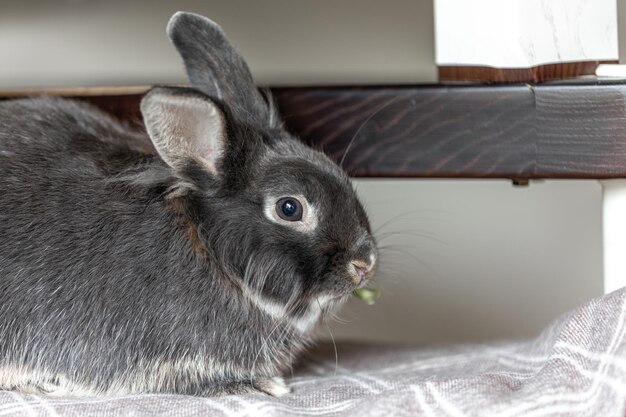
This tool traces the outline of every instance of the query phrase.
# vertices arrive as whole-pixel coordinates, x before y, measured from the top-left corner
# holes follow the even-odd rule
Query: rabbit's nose
[[[347,268],[350,270],[350,274],[355,285],[361,285],[374,274],[377,265],[378,251],[375,242],[369,233],[364,231],[360,238],[355,242],[350,255],[351,260]]]
[[[351,267],[353,270],[353,280],[356,285],[360,285],[372,274],[376,264],[376,255],[373,251],[369,256],[367,260],[363,260],[359,259],[351,261]]]
[[[355,270],[360,281],[361,281],[366,278],[369,273],[371,269],[371,267],[363,262],[361,261],[351,261],[352,265]]]

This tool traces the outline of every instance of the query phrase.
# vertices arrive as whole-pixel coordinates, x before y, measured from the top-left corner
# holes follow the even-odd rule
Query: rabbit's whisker
[[[408,230],[392,231],[383,233],[376,236],[376,241],[380,242],[387,239],[391,237],[400,236],[408,236],[421,238],[442,244],[443,245],[449,245],[448,242],[433,235],[423,232],[418,229],[414,230]]]
[[[334,350],[335,360],[335,364],[334,375],[338,374],[337,373],[338,367],[338,352],[337,347],[334,336],[329,325],[328,324],[326,317],[323,318],[323,323],[327,330],[331,338]],[[320,309],[321,310],[322,310],[322,306],[317,297],[316,300]]]
[[[421,219],[414,216],[414,214],[419,213],[450,213],[444,210],[426,209],[416,209],[401,213],[387,220],[380,225],[379,225],[374,229],[373,234],[377,234],[380,230],[396,222],[404,219],[409,217],[413,220]],[[437,221],[443,221],[442,219],[430,218],[422,218],[422,220]]]
[[[379,106],[380,107],[370,114],[359,127],[351,139],[347,146],[339,163],[339,167],[343,168],[343,164],[348,153],[355,140],[358,136],[363,127],[375,116],[379,113],[384,109],[396,101],[397,101],[397,98],[393,98]]]

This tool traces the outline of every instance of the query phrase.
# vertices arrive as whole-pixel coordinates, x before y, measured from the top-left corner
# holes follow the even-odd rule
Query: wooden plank
[[[537,122],[537,159],[534,177],[561,178],[626,178],[626,84],[609,84],[607,85],[575,85],[541,86],[535,88]]]
[[[626,178],[626,84],[622,82],[601,83],[545,84],[515,86],[382,88],[276,89],[275,93],[288,126],[314,146],[321,146],[337,161],[352,142],[343,165],[355,176],[392,177],[489,178],[535,179],[548,178]]]
[[[118,86],[96,87],[91,87],[64,87],[42,88],[0,88],[0,97],[23,97],[46,94],[47,95],[75,97],[86,96],[119,96],[139,94],[145,93],[151,86]]]
[[[274,92],[288,127],[313,146],[320,146],[334,159],[340,162],[345,153],[344,167],[355,176],[388,177],[493,177],[520,178],[529,177],[533,175],[536,148],[532,141],[534,106],[532,90],[527,85],[496,88],[470,87],[455,88],[439,87],[411,88],[281,89]]]
[[[545,178],[626,178],[626,82],[488,86],[349,87],[274,88],[273,92],[288,129],[314,147],[321,148],[354,176],[363,177],[484,178],[534,179]],[[140,125],[139,94],[89,96],[82,94],[74,97],[91,102],[118,117]]]
[[[535,83],[553,80],[560,80],[573,78],[588,75],[595,75],[597,67],[601,64],[617,64],[619,61],[612,60],[596,61],[582,61],[540,65],[527,68],[496,68],[484,66],[438,66],[439,82],[470,81],[485,83],[510,83],[531,82]]]

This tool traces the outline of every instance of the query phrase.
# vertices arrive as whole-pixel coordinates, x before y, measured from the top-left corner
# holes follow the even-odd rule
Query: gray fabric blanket
[[[311,355],[288,382],[294,393],[279,399],[261,395],[246,395],[215,398],[199,398],[169,395],[142,395],[108,398],[47,398],[10,392],[0,392],[0,416],[14,415],[27,416],[257,416],[261,415],[280,416],[346,415],[363,416],[598,416],[626,416],[626,290],[622,289],[590,303],[562,317],[531,342],[434,348],[380,347],[357,345],[340,345],[338,367],[332,346],[323,346]]]

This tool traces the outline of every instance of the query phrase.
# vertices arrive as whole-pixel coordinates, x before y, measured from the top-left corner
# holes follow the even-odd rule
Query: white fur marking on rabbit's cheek
[[[298,195],[288,196],[283,196],[275,197],[271,196],[266,199],[264,205],[264,215],[270,220],[275,223],[286,226],[303,233],[312,233],[316,228],[318,223],[317,212],[314,206],[310,204],[306,198],[302,195]],[[288,221],[280,218],[276,212],[276,202],[285,197],[292,197],[298,199],[302,206],[302,219],[298,221]]]
[[[259,309],[266,313],[270,316],[275,319],[281,319],[285,317],[286,312],[286,308],[268,298],[254,292],[244,285],[243,290],[246,297]]]
[[[322,295],[311,301],[307,313],[300,317],[286,319],[289,325],[297,330],[301,333],[305,333],[311,329],[318,321],[324,308],[334,298],[329,295]],[[244,285],[243,290],[244,294],[252,303],[256,307],[267,314],[275,320],[281,321],[288,317],[286,307],[279,304],[260,294],[254,292]]]
[[[312,329],[319,320],[324,309],[333,298],[331,295],[321,295],[318,296],[310,302],[308,312],[304,316],[290,320],[291,324],[302,333],[304,333]]]

